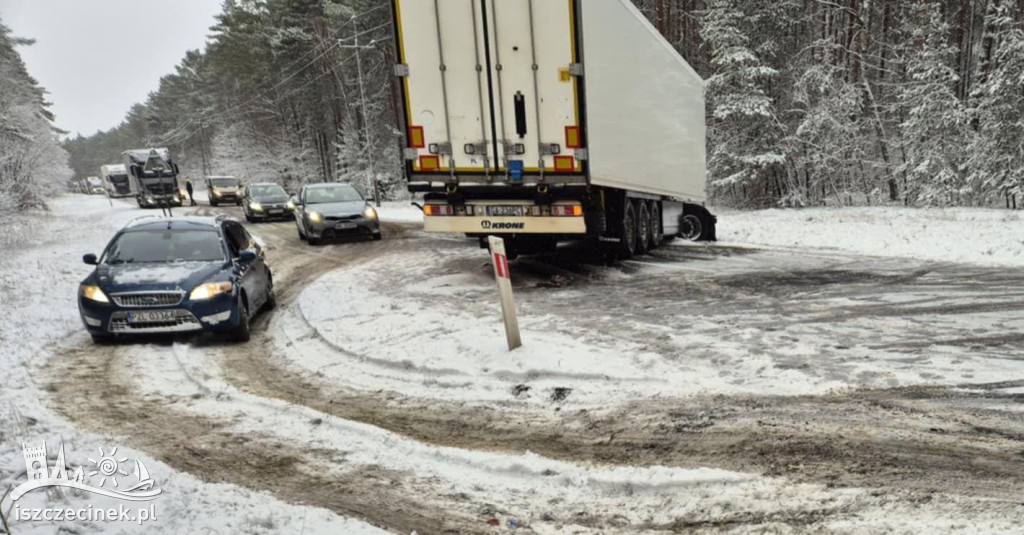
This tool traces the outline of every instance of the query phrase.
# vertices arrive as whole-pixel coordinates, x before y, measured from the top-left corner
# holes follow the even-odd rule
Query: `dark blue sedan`
[[[148,216],[134,220],[116,234],[99,258],[92,254],[83,256],[84,263],[97,267],[80,285],[78,302],[83,323],[95,342],[100,343],[131,335],[170,334],[206,331],[226,333],[235,341],[248,341],[250,334],[250,318],[260,309],[274,307],[273,277],[261,247],[240,223],[224,216],[216,218],[165,218]]]

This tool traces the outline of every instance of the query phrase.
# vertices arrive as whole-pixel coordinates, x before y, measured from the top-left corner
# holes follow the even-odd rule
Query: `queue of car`
[[[163,217],[150,215],[136,218],[115,234],[101,254],[85,254],[83,261],[94,268],[79,286],[78,303],[82,322],[96,344],[143,335],[174,335],[204,332],[221,333],[237,342],[249,341],[251,319],[257,312],[275,307],[273,275],[262,246],[242,224],[226,214],[213,217]],[[299,238],[314,246],[328,239],[361,235],[376,241],[382,239],[378,213],[355,187],[340,182],[305,185],[297,195],[291,196],[278,183],[241,184],[235,177],[206,177],[210,205],[240,204],[247,221],[294,220]]]

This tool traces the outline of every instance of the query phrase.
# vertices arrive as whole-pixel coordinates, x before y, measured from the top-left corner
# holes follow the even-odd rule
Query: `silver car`
[[[306,240],[312,245],[316,245],[323,240],[351,236],[367,236],[375,240],[381,240],[381,229],[378,215],[376,211],[357,189],[350,185],[341,183],[325,183],[305,185],[298,196],[292,201],[295,205],[294,214],[300,239]]]

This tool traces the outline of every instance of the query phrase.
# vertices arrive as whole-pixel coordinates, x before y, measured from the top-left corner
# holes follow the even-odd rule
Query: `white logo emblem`
[[[11,500],[16,501],[28,492],[45,487],[68,487],[128,501],[151,501],[160,493],[146,468],[138,459],[134,459],[134,470],[129,474],[121,464],[129,462],[127,456],[118,458],[116,447],[105,453],[103,448],[98,449],[99,454],[98,458],[89,458],[89,472],[81,466],[71,473],[66,469],[63,442],[59,447],[57,459],[51,470],[47,464],[46,445],[44,441],[38,446],[29,446],[23,443],[23,450],[28,481],[15,488],[11,493]],[[99,478],[98,484],[91,484],[95,478]]]

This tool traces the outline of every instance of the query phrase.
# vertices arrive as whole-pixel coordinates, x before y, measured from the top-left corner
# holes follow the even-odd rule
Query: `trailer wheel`
[[[664,235],[660,201],[654,201],[650,203],[650,218],[651,222],[650,229],[650,250],[660,246],[663,240],[663,235]]]
[[[651,221],[649,205],[647,201],[643,200],[639,200],[635,203],[638,207],[637,230],[636,251],[637,255],[642,255],[648,252],[650,248]]]
[[[679,236],[690,241],[698,241],[704,232],[702,219],[693,213],[683,215],[680,221],[680,225]]]
[[[635,206],[631,201],[626,199],[622,218],[620,240],[616,251],[619,258],[628,259],[633,257],[637,250],[637,220]]]
[[[679,236],[690,241],[716,241],[716,219],[707,209],[702,206],[693,204],[684,204],[684,214],[680,220]]]

